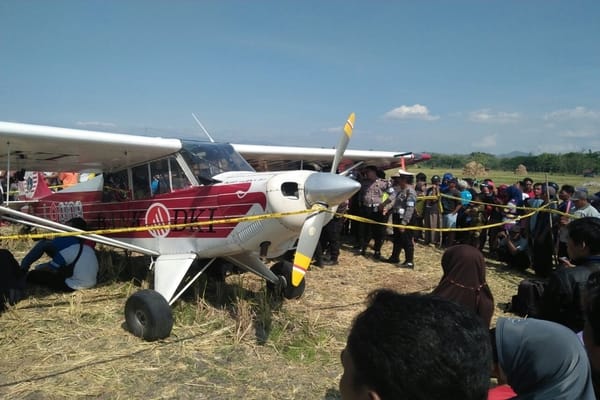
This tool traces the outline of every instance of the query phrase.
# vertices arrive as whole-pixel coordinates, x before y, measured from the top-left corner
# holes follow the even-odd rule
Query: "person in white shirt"
[[[575,205],[575,211],[572,213],[577,217],[593,217],[600,218],[600,213],[589,203],[588,198],[588,192],[581,190],[576,190],[572,196],[571,199]]]

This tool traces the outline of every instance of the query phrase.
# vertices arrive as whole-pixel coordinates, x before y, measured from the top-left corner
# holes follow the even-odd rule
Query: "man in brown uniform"
[[[377,174],[377,168],[374,166],[367,166],[364,171],[365,176],[361,183],[361,189],[359,198],[360,204],[360,216],[367,219],[377,222],[384,222],[383,207],[383,195],[391,188],[390,184],[387,180],[379,178]],[[367,223],[361,223],[359,227],[359,237],[360,255],[367,256],[367,247],[371,239],[374,239],[374,258],[378,260],[381,258],[380,252],[383,242],[384,229],[383,225]]]

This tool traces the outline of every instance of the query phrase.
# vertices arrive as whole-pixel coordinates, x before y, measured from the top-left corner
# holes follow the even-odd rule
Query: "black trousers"
[[[65,282],[65,277],[62,273],[43,270],[31,270],[27,275],[27,283],[31,283],[47,287],[53,290],[61,292],[72,292],[75,290],[68,286]]]
[[[328,250],[331,260],[338,260],[340,252],[341,233],[343,226],[343,219],[339,217],[335,217],[324,226],[323,229],[320,240],[321,245],[323,250]]]
[[[413,233],[411,230],[406,229],[402,230],[399,228],[393,227],[393,247],[392,254],[390,258],[394,260],[399,259],[400,254],[403,249],[405,253],[405,262],[410,262],[411,264],[414,260],[414,254]],[[401,218],[399,214],[394,213],[392,216],[392,220],[394,225],[401,225]]]
[[[366,251],[368,244],[372,238],[374,241],[374,252],[380,252],[383,243],[384,229],[383,225],[360,222],[359,231],[359,243],[361,250]],[[384,217],[382,212],[376,207],[366,207],[361,207],[361,212],[360,216],[377,222],[384,222]]]

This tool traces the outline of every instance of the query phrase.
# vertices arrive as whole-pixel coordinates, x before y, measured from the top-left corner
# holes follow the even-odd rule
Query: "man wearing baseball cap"
[[[571,198],[575,206],[575,210],[573,214],[578,217],[593,217],[600,218],[600,214],[589,202],[588,197],[588,193],[583,190],[576,190]]]

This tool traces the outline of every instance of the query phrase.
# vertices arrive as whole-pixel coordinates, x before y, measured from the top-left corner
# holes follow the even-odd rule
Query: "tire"
[[[271,267],[272,272],[279,277],[283,278],[280,286],[280,294],[287,299],[296,299],[302,296],[305,290],[305,279],[303,278],[300,284],[296,287],[291,285],[293,265],[290,261],[280,261]],[[270,292],[277,292],[277,286],[269,282],[268,281],[267,286]]]
[[[165,338],[169,336],[173,326],[173,320],[172,311],[168,303],[161,294],[153,290],[148,289],[139,291],[130,296],[126,302],[125,311],[126,324],[129,331],[134,335],[148,341],[152,341]]]

